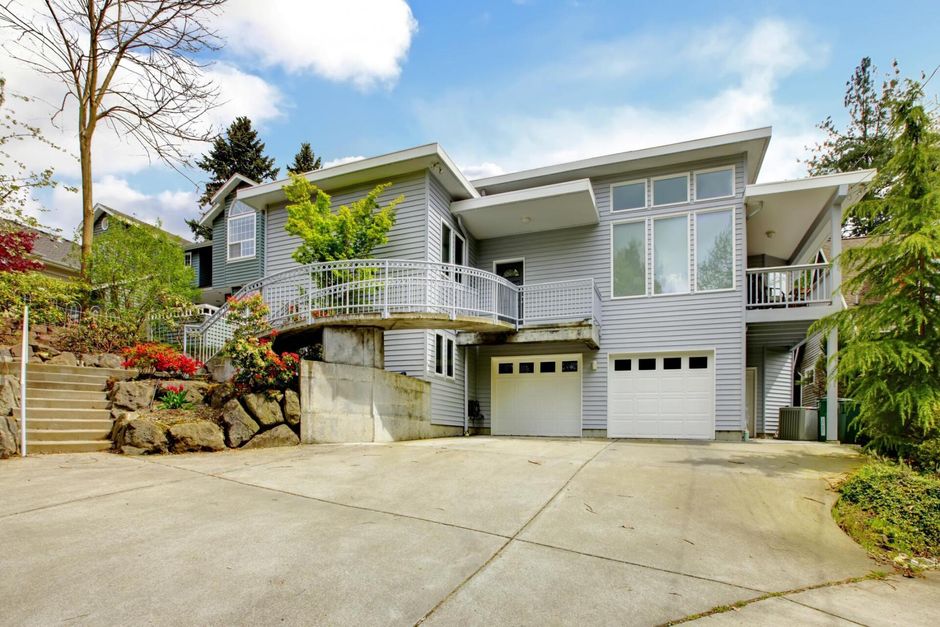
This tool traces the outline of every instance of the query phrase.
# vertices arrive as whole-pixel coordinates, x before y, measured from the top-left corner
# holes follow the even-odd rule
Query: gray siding
[[[765,348],[763,354],[763,368],[762,397],[764,424],[763,433],[776,433],[778,426],[780,408],[790,406],[792,401],[792,386],[791,371],[792,365],[791,352],[787,350]],[[762,382],[758,382],[759,388]]]
[[[250,259],[231,262],[227,261],[227,217],[234,200],[234,194],[226,198],[224,209],[213,221],[213,234],[212,287],[219,289],[224,288],[240,287],[263,276],[263,268],[265,248],[265,212],[256,212],[256,255]]]
[[[820,334],[816,334],[807,339],[801,362],[797,367],[799,372],[803,371],[810,368],[814,368],[816,364],[823,352],[823,339]],[[801,400],[803,406],[812,407],[816,406],[821,397],[825,397],[825,392],[820,397],[818,385],[802,385]]]
[[[185,251],[184,254],[189,254],[191,259],[191,267],[194,274],[192,282],[193,286],[199,287],[200,281],[200,267],[201,255],[198,250]]]
[[[392,185],[379,198],[380,204],[385,204],[402,194],[405,199],[396,207],[396,222],[389,234],[389,242],[375,250],[375,257],[414,260],[426,260],[428,208],[426,175],[423,171],[411,175],[391,179]],[[428,334],[424,330],[412,331],[389,331],[385,333],[385,354],[386,370],[424,378],[426,374]],[[298,265],[291,256],[301,241],[297,238],[283,230],[288,216],[284,204],[268,207],[267,216],[265,274],[269,275],[294,268]],[[335,191],[330,190],[334,208],[352,202],[366,195],[374,186],[382,181]]]
[[[491,271],[493,260],[525,257],[525,283],[536,283],[593,276],[601,292],[603,320],[600,351],[585,357],[585,364],[596,358],[598,370],[592,371],[586,364],[583,382],[583,428],[588,429],[607,429],[607,356],[612,353],[704,349],[716,351],[716,430],[744,430],[744,305],[745,235],[743,196],[745,184],[745,163],[742,159],[678,165],[654,171],[626,172],[622,175],[593,180],[593,187],[600,216],[600,225],[479,241],[477,267]],[[687,213],[693,210],[733,206],[735,214],[736,290],[726,292],[661,296],[611,300],[611,223],[622,220]],[[734,198],[695,202],[685,205],[610,213],[610,184],[643,177],[682,172],[734,163],[736,167],[736,194]],[[489,396],[488,356],[494,349],[481,350],[477,365],[475,394],[482,406]],[[558,346],[538,347],[513,347],[513,354],[557,353],[567,352]],[[648,246],[648,267],[652,268],[652,247]],[[694,247],[694,220],[690,237]]]

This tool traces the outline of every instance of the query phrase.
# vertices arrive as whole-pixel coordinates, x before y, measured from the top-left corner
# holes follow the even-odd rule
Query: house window
[[[811,367],[804,370],[801,375],[801,383],[806,384],[815,384],[815,368]]]
[[[109,219],[106,215],[101,219],[100,223],[100,227],[102,231],[107,231],[109,227]]]
[[[695,199],[699,200],[732,197],[734,194],[734,167],[699,171],[695,172]]]
[[[646,294],[647,271],[646,264],[646,225],[645,221],[614,224],[612,228],[612,271],[613,275],[612,288],[613,297],[641,296]]]
[[[441,243],[441,263],[460,265],[466,265],[466,243],[464,238],[453,230],[450,226],[442,222]],[[454,277],[457,282],[462,282],[462,275],[458,272]]]
[[[689,289],[689,252],[688,219],[686,215],[653,219],[653,234],[654,294],[664,294],[687,293]]]
[[[454,340],[440,333],[435,334],[434,365],[434,373],[451,378],[454,378],[455,366],[455,345]]]
[[[653,205],[658,206],[688,202],[689,194],[689,178],[687,174],[676,176],[670,176],[653,179]]]
[[[187,268],[192,266],[192,253],[190,252],[185,252],[184,255],[184,264]]]
[[[443,263],[452,263],[453,255],[452,240],[453,230],[446,224],[442,224],[441,249],[441,256],[440,261]]]
[[[617,211],[644,208],[646,207],[646,179],[639,181],[635,181],[615,184],[611,186],[611,211]]]
[[[255,253],[256,227],[256,215],[253,209],[241,203],[234,204],[229,211],[227,223],[228,257],[229,261],[254,257]]]
[[[730,289],[734,288],[734,259],[733,210],[723,210],[695,213],[696,290],[703,291]]]

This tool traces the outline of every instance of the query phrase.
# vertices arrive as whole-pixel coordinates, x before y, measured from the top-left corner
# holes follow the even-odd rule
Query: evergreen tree
[[[868,57],[864,57],[847,83],[844,104],[849,120],[844,130],[837,127],[830,116],[817,125],[825,134],[825,139],[813,148],[814,155],[806,162],[810,174],[814,176],[865,169],[882,169],[892,157],[893,149],[891,134],[891,104],[899,95],[899,70],[896,61],[892,65],[892,72],[884,78],[879,89],[876,84],[877,68]],[[887,219],[886,214],[875,214],[869,217],[854,217],[846,223],[847,231],[853,236],[866,236],[876,226]],[[882,194],[884,189],[874,185],[868,191],[870,198]]]
[[[208,241],[212,239],[213,234],[212,225],[201,225],[199,219],[186,219],[185,222],[192,232],[194,237],[194,241],[204,240]]]
[[[868,244],[844,251],[839,259],[844,268],[843,292],[850,293],[865,289],[866,299],[859,305],[826,317],[814,325],[810,332],[838,329],[843,347],[838,356],[837,374],[845,394],[859,402],[860,412],[858,418],[862,432],[872,437],[872,446],[882,452],[904,453],[905,447],[940,434],[940,135],[936,121],[924,110],[922,85],[908,80],[891,103],[891,157],[878,174],[875,186],[885,190],[881,196],[868,197],[849,210],[849,218],[873,223]],[[873,217],[891,215],[890,220],[874,222]]]
[[[287,167],[287,171],[292,174],[301,174],[322,168],[321,162],[321,158],[312,151],[310,143],[303,142],[297,154],[295,155],[293,163]]]
[[[200,200],[200,204],[206,204],[217,189],[233,175],[237,173],[259,182],[276,179],[280,168],[274,167],[274,159],[264,155],[265,144],[259,140],[258,135],[249,118],[240,116],[230,125],[223,136],[219,136],[214,140],[211,150],[196,164],[210,175],[211,180],[206,183],[205,190]]]

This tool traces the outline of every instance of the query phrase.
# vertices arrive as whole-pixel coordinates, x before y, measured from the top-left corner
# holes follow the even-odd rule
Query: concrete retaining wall
[[[430,382],[370,367],[336,363],[303,361],[301,367],[300,387],[301,393],[301,438],[304,443],[382,442],[462,435],[462,428],[431,425]]]

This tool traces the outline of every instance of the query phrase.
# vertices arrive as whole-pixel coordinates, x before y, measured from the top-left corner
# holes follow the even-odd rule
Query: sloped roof
[[[93,221],[97,221],[103,212],[120,220],[139,226],[162,231],[179,244],[185,246],[192,243],[188,240],[166,230],[144,221],[129,214],[122,212],[100,203],[96,203]]]

